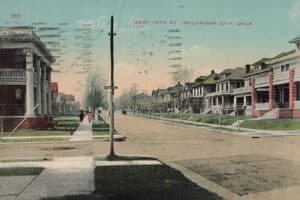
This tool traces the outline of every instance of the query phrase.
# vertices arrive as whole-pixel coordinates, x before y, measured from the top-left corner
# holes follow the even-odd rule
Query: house
[[[192,103],[193,89],[192,87],[194,83],[188,83],[188,82],[183,86],[183,90],[181,94],[181,98],[182,112],[193,112]]]
[[[65,94],[61,92],[58,93],[57,101],[57,105],[58,113],[59,115],[70,114],[78,114],[76,113],[80,112],[80,103],[76,101],[74,95]]]
[[[151,97],[153,104],[153,108],[152,108],[154,112],[167,112],[168,107],[167,106],[166,102],[165,101],[165,96],[170,92],[166,89],[156,89],[158,90],[153,90],[151,96]]]
[[[4,126],[5,131],[13,129],[20,123],[20,128],[28,128],[32,129],[39,128],[48,128],[51,124],[52,117],[51,104],[51,90],[50,86],[51,80],[51,65],[55,60],[51,53],[33,31],[33,27],[0,27],[0,103],[0,117],[3,118]]]
[[[216,91],[216,82],[219,78],[219,75],[213,70],[212,70],[210,75],[206,76],[201,76],[196,79],[194,84],[193,85],[193,93],[192,97],[193,107],[193,112],[196,113],[207,113],[211,112],[211,110],[209,105],[208,98],[206,97],[208,93],[212,93]]]
[[[234,94],[233,92],[235,88],[239,88],[244,86],[244,81],[243,76],[245,72],[244,68],[240,67],[236,67],[238,68],[230,69],[226,69],[219,74],[219,78],[216,82],[215,88],[215,92],[210,92],[206,94],[207,102],[207,112],[218,113],[229,114],[233,112],[234,110]]]
[[[246,65],[245,86],[234,92],[238,95],[243,93],[248,96],[251,95],[251,101],[246,102],[247,106],[251,102],[251,115],[259,117],[262,116],[269,119],[274,118],[291,118],[300,117],[300,41],[300,36],[288,42],[293,44],[297,47],[293,51],[284,52],[272,58],[264,58],[260,60],[252,65]]]
[[[170,111],[176,113],[181,112],[181,106],[182,108],[181,99],[181,94],[183,90],[183,86],[182,86],[179,81],[175,86],[171,87],[168,88],[169,93],[166,94],[167,102],[171,103],[170,104]]]

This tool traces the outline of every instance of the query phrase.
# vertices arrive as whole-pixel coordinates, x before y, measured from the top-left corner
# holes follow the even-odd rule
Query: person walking
[[[88,120],[90,124],[92,120],[93,119],[92,114],[90,111],[88,114]]]
[[[84,118],[84,111],[82,109],[79,116],[80,120],[81,124]]]

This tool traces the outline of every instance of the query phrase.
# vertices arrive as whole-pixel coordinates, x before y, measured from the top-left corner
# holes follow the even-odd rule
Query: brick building
[[[0,112],[0,116],[4,121],[4,130],[10,130],[14,128],[22,122],[21,128],[28,128],[32,129],[41,128],[46,128],[51,127],[52,123],[51,98],[51,64],[55,61],[50,52],[36,35],[33,31],[33,27],[0,27]]]

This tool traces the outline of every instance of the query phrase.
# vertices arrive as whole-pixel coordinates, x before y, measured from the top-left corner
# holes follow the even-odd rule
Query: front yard
[[[163,113],[159,114],[154,114],[153,116],[165,118],[170,119],[186,120],[188,121],[205,123],[210,124],[230,125],[232,125],[237,119],[237,117],[233,115],[227,115],[209,114],[205,115],[201,114],[196,114],[178,113]],[[248,116],[239,116],[239,118],[240,120],[252,118]]]
[[[300,119],[275,119],[273,120],[247,120],[242,123],[241,122],[241,127],[253,129],[268,130],[276,130],[287,131],[300,130]]]

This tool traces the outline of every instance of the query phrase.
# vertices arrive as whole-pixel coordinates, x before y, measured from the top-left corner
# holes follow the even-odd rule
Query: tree
[[[106,105],[106,100],[105,102],[106,96],[104,90],[104,81],[98,73],[92,72],[94,73],[89,73],[87,78],[86,81],[86,89],[85,100],[86,106],[90,108],[94,111],[96,108],[101,107],[105,107]]]

